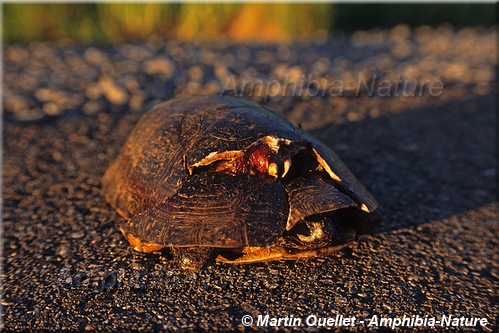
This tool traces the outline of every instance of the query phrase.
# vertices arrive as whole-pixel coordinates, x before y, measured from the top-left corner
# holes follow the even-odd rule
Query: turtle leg
[[[213,254],[213,249],[209,247],[172,247],[171,252],[174,257],[174,259],[179,265],[182,269],[194,271],[200,270],[211,258]]]
[[[142,242],[140,239],[129,233],[126,233],[123,228],[120,228],[120,230],[134,249],[135,250],[139,252],[144,252],[148,253],[151,252],[158,251],[165,247],[164,245],[153,243]]]
[[[261,262],[275,260],[290,260],[307,259],[317,257],[323,257],[337,252],[350,244],[348,243],[339,245],[326,247],[315,249],[303,250],[296,252],[292,252],[288,249],[279,246],[275,246],[266,248],[262,247],[248,247],[244,248],[244,255],[234,260],[228,260],[220,255],[215,259],[220,262],[226,263],[243,264]]]

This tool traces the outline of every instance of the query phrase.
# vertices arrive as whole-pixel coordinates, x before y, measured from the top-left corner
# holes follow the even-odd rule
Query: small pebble
[[[75,239],[79,239],[84,237],[85,233],[82,229],[81,231],[74,232],[73,231],[70,235],[71,238]]]

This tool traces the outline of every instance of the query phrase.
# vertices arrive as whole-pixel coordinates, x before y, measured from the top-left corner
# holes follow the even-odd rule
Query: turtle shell
[[[375,219],[368,218],[378,205],[376,201],[335,154],[323,144],[291,124],[278,112],[251,102],[236,98],[223,96],[201,96],[171,100],[157,105],[143,116],[132,131],[116,160],[109,167],[102,180],[106,200],[126,219],[120,225],[122,231],[135,248],[142,251],[151,251],[164,247],[205,247],[222,248],[267,247],[277,245],[284,233],[306,218],[344,209],[355,210],[363,214],[363,218],[348,222],[353,230],[368,229],[375,225]],[[275,164],[259,159],[262,155],[259,147],[265,147],[263,156],[275,158],[287,158],[284,164],[278,159]],[[284,176],[282,170],[285,163],[292,170]],[[265,177],[260,176],[261,166]]]

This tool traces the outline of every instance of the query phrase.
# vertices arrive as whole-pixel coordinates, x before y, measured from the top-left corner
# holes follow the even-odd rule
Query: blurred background
[[[436,4],[432,5],[404,4],[336,4],[328,3],[316,4],[280,3],[274,4],[252,3],[227,3],[223,4],[201,3],[163,3],[117,4],[103,3],[71,4],[3,4],[4,41],[8,43],[19,43],[37,40],[58,40],[65,39],[86,43],[101,43],[142,40],[158,37],[185,40],[215,40],[224,39],[240,41],[259,41],[282,42],[300,39],[329,37],[333,32],[342,31],[348,32],[359,29],[382,28],[391,28],[402,21],[412,27],[420,25],[436,26],[442,23],[448,23],[456,28],[481,25],[488,26],[495,24],[497,8],[496,4]]]

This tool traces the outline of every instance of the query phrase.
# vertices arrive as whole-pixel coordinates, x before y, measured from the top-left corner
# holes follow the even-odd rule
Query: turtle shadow
[[[497,201],[497,99],[495,93],[483,96],[475,96],[438,105],[410,109],[398,114],[392,114],[369,119],[359,122],[351,122],[338,126],[330,125],[309,132],[324,142],[337,153],[380,203],[380,211],[385,220],[373,231],[377,233],[406,228],[464,213],[493,202]]]

